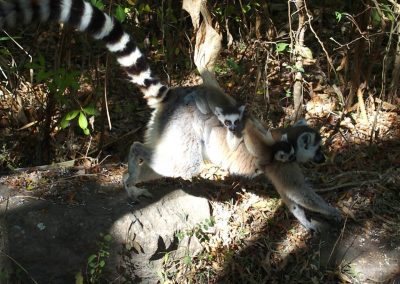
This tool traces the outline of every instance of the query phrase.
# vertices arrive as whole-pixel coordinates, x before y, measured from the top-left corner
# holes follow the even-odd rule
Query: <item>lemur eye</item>
[[[226,126],[230,126],[231,125],[231,121],[227,120],[226,119],[224,123]]]
[[[239,124],[239,120],[235,120],[234,123],[234,125],[238,125]]]

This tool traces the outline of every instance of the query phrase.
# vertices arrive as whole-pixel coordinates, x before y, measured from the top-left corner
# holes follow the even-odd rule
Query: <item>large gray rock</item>
[[[56,192],[45,199],[26,197],[14,191],[14,196],[10,197],[6,217],[3,212],[6,201],[1,202],[3,209],[0,215],[1,224],[0,241],[2,245],[2,251],[8,251],[8,254],[26,270],[14,275],[15,280],[21,282],[34,280],[40,283],[75,283],[75,277],[88,271],[88,257],[99,252],[99,243],[102,239],[101,235],[111,234],[111,239],[109,251],[110,255],[106,260],[107,266],[100,275],[106,281],[125,278],[131,283],[156,281],[160,272],[163,254],[170,252],[169,258],[182,257],[183,252],[194,256],[202,247],[194,237],[187,236],[180,244],[175,234],[181,230],[187,230],[211,217],[207,199],[193,196],[181,190],[157,189],[155,198],[143,200],[139,203],[132,204],[128,201],[125,193],[118,188],[103,188],[94,182]],[[73,202],[66,202],[71,192],[75,193]],[[0,260],[7,265],[7,259],[0,256]],[[13,268],[18,270],[17,265]]]
[[[210,218],[209,202],[204,198],[192,196],[181,190],[175,190],[158,201],[142,209],[133,211],[124,215],[115,222],[110,232],[121,243],[125,245],[125,249],[132,252],[130,255],[130,264],[134,266],[136,276],[143,281],[150,282],[157,279],[162,269],[163,257],[166,252],[171,252],[168,257],[172,260],[177,259],[181,259],[187,254],[194,256],[203,249],[196,237],[189,234],[184,234],[183,240],[178,240],[177,233],[188,231],[199,224]],[[126,259],[120,263],[127,263]]]

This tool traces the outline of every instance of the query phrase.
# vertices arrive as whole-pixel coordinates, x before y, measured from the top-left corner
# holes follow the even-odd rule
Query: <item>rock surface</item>
[[[104,250],[110,255],[105,258],[106,266],[92,276],[102,280],[92,283],[154,283],[159,280],[162,273],[166,252],[171,261],[194,255],[202,250],[202,246],[189,230],[210,218],[209,201],[203,197],[206,186],[196,183],[157,184],[152,191],[154,199],[142,199],[140,203],[130,203],[120,185],[105,187],[96,182],[84,181],[56,191],[45,199],[27,195],[26,191],[12,190],[0,185],[0,264],[3,271],[0,275],[0,283],[6,283],[4,270],[12,271],[11,283],[75,283],[76,276],[91,277],[88,258]],[[321,239],[316,238],[322,259],[327,260],[336,267],[349,271],[359,283],[393,282],[400,274],[400,247],[392,238],[372,228],[365,230],[360,222],[348,225],[343,236],[331,235]],[[111,235],[109,244],[104,240],[107,235]],[[353,279],[343,278],[343,282],[353,282]],[[246,250],[235,253],[243,254]]]
[[[195,196],[178,189],[172,191],[168,189],[157,190],[155,200],[144,200],[137,204],[130,204],[124,192],[115,188],[102,188],[96,184],[88,184],[79,189],[75,198],[80,202],[72,204],[37,198],[16,195],[1,203],[1,208],[3,224],[1,237],[2,251],[8,251],[9,255],[15,260],[13,280],[34,281],[38,283],[75,283],[75,277],[80,274],[85,275],[88,263],[88,257],[99,252],[105,235],[111,235],[109,251],[110,255],[106,260],[107,266],[103,272],[110,280],[126,278],[134,282],[155,282],[159,276],[164,254],[171,251],[170,257],[181,257],[185,254],[193,255],[203,249],[195,237],[188,236],[179,242],[176,233],[187,230],[210,217],[210,209],[207,199]],[[2,194],[4,200],[8,190],[3,187]],[[0,257],[2,264],[9,259]],[[127,252],[129,256],[129,263],[125,258]],[[6,242],[7,231],[9,243]]]

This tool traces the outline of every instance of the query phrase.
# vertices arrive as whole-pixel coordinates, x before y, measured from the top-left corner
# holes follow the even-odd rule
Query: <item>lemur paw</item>
[[[144,188],[139,188],[135,186],[125,186],[125,189],[128,195],[128,197],[134,201],[138,201],[140,196],[151,198],[154,196],[146,189]]]

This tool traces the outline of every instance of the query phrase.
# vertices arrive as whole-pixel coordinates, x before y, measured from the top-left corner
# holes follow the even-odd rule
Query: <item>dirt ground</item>
[[[272,188],[264,182],[243,182],[221,181],[221,187],[201,180],[193,182],[206,190],[202,193],[211,201],[215,222],[214,226],[219,233],[207,232],[209,239],[201,243],[210,256],[216,251],[223,256],[234,249],[232,256],[213,260],[213,269],[193,258],[191,266],[200,276],[206,268],[211,271],[209,280],[213,283],[222,283],[229,281],[236,283],[318,283],[398,283],[400,275],[400,250],[399,203],[400,197],[398,189],[399,168],[378,175],[373,185],[365,177],[365,172],[359,171],[348,172],[354,182],[360,177],[359,185],[331,190],[323,196],[339,207],[345,218],[340,227],[320,236],[313,236],[304,230],[280,203]],[[2,226],[7,228],[8,238],[7,259],[14,269],[11,283],[72,283],[76,277],[84,277],[89,282],[87,273],[88,257],[99,250],[99,244],[115,222],[126,213],[146,206],[155,200],[145,198],[138,204],[132,204],[125,195],[120,180],[123,167],[114,164],[103,168],[96,175],[80,170],[62,170],[34,171],[2,177],[2,185],[0,189]],[[167,180],[149,185],[158,199],[176,188],[191,188],[190,183]],[[164,281],[182,283],[184,279],[202,283],[201,279],[189,273],[184,276],[175,274]],[[112,275],[108,270],[103,270],[99,281],[121,283],[115,276],[116,267]],[[222,244],[213,243],[213,239],[222,237],[222,230],[230,231],[231,236]],[[50,182],[26,191],[25,180],[37,185],[52,176]],[[235,223],[250,231],[241,235]],[[225,214],[229,221],[223,228],[219,228]],[[109,256],[117,258],[120,251],[116,250]],[[114,244],[113,248],[122,247],[121,243]],[[318,175],[313,177],[313,183],[319,179]],[[275,201],[275,205],[268,207],[270,201]],[[115,263],[108,258],[107,262]]]

